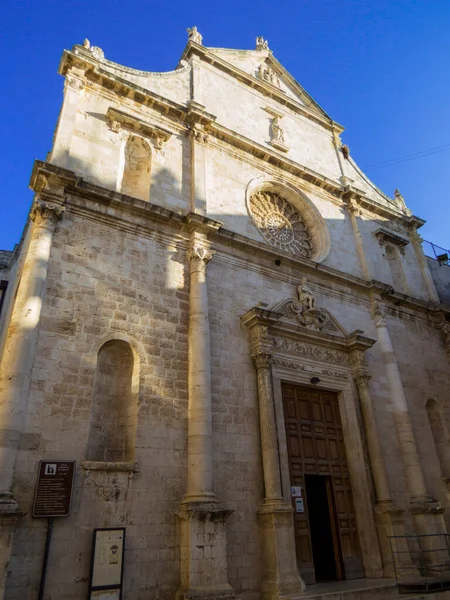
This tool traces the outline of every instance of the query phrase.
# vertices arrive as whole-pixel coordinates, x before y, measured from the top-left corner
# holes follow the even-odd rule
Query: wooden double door
[[[319,389],[282,383],[282,390],[287,441],[298,565],[303,578],[308,585],[320,581],[348,579],[364,577],[357,526],[344,444],[337,394]]]

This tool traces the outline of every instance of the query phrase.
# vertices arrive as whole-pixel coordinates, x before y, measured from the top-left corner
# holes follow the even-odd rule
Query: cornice
[[[398,310],[399,306],[421,313],[436,315],[441,314],[450,315],[450,308],[430,302],[425,302],[415,298],[393,292],[391,286],[375,280],[368,282],[355,276],[343,273],[331,267],[298,257],[224,228],[220,222],[195,213],[181,214],[166,208],[122,194],[88,182],[79,177],[72,171],[41,161],[35,161],[30,181],[30,187],[38,193],[43,180],[57,182],[63,191],[70,208],[100,222],[105,222],[114,227],[119,223],[130,232],[148,231],[157,228],[158,223],[170,227],[180,234],[188,232],[194,228],[199,231],[208,232],[213,243],[240,250],[248,256],[262,258],[271,262],[281,259],[285,266],[311,275],[320,274],[347,287],[358,289],[364,296],[375,295],[381,296],[385,302],[389,302],[393,310]],[[105,207],[101,212],[95,204]],[[290,281],[291,275],[286,274],[285,279]]]
[[[166,118],[173,120],[177,125],[177,129],[184,125],[186,132],[196,123],[201,123],[209,135],[262,161],[313,185],[344,201],[351,196],[362,207],[370,213],[398,219],[410,226],[421,227],[425,222],[417,217],[404,215],[393,206],[388,207],[366,197],[365,192],[331,179],[293,161],[285,156],[235,132],[215,122],[215,116],[206,112],[203,107],[192,101],[186,106],[167,99],[103,69],[101,61],[97,61],[86,54],[78,54],[65,50],[59,68],[59,73],[65,76],[72,67],[76,67],[84,71],[86,79],[103,87],[107,92],[126,97],[150,108],[157,110]],[[187,48],[194,48],[202,53],[207,49],[190,41]],[[247,78],[263,87],[267,85],[245,73],[238,71]],[[330,129],[337,126],[330,120]],[[225,65],[231,67],[226,61],[221,61]],[[215,60],[221,60],[210,53]]]

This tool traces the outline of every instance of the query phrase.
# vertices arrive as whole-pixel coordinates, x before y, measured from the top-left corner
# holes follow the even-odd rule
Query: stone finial
[[[394,198],[397,203],[400,207],[405,207],[405,201],[403,196],[397,187],[394,192]]]
[[[262,36],[258,36],[256,39],[256,50],[269,50],[268,41],[263,38]]]
[[[344,144],[341,148],[342,153],[345,159],[348,159],[350,155],[350,149],[348,145]]]
[[[193,42],[202,45],[202,41],[203,37],[202,36],[199,32],[196,26],[195,26],[191,28],[187,28],[188,38],[188,42]]]
[[[90,43],[89,39],[85,38],[83,42],[83,47],[86,49],[90,49]]]

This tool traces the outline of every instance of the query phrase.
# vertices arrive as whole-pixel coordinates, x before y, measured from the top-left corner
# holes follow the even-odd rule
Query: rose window
[[[272,192],[261,191],[253,194],[249,202],[249,212],[257,228],[268,243],[282,250],[310,258],[312,249],[311,237],[305,222],[299,212],[287,201],[277,194]]]

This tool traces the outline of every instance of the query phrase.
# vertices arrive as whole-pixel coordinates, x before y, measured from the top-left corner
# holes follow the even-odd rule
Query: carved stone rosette
[[[312,244],[310,232],[301,214],[286,200],[279,195],[272,192],[260,191],[252,195],[249,202],[249,212],[257,228],[268,243],[282,250],[305,257],[310,258],[312,251]]]

